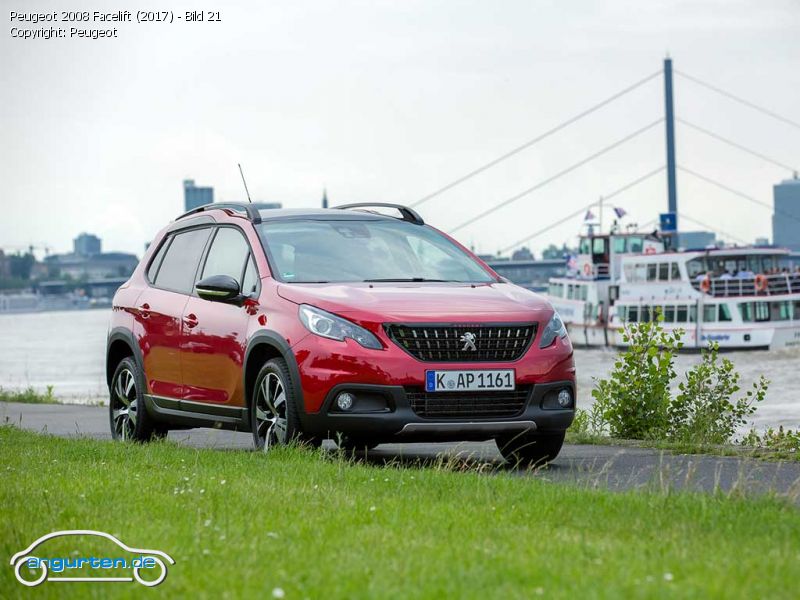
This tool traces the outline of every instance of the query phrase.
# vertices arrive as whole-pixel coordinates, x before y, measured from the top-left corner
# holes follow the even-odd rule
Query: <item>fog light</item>
[[[337,395],[336,402],[337,406],[340,410],[344,411],[348,411],[353,405],[355,398],[352,393],[343,392]]]
[[[559,405],[563,408],[567,408],[571,406],[572,402],[572,395],[568,389],[562,389],[558,394],[557,400]]]

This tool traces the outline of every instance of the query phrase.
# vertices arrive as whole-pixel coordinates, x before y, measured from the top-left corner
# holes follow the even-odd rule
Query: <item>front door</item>
[[[205,300],[193,295],[186,304],[183,318],[184,332],[181,350],[184,388],[183,399],[190,401],[244,407],[243,380],[243,367],[247,338],[247,329],[250,316],[246,307],[214,301]],[[249,246],[242,232],[234,226],[221,226],[217,230],[197,280],[216,275],[227,275],[236,279],[245,294],[255,293],[258,283],[257,272],[252,260]]]

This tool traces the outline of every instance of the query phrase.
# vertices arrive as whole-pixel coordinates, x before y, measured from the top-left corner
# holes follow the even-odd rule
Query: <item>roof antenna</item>
[[[245,177],[240,163],[237,163],[240,171],[241,176],[246,192],[249,203],[253,203],[250,196],[248,187],[246,183]]]

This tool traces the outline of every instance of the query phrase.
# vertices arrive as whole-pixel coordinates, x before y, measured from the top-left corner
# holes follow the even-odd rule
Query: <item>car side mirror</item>
[[[199,297],[205,300],[212,301],[230,303],[238,301],[241,297],[240,285],[236,279],[227,275],[216,275],[205,278],[195,284],[195,288]]]

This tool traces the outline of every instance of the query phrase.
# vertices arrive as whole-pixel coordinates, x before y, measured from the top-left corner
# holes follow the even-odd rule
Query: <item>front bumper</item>
[[[532,385],[527,394],[527,398],[521,412],[507,417],[485,416],[474,417],[468,416],[427,418],[419,415],[414,409],[404,386],[345,383],[334,386],[328,393],[319,412],[306,414],[301,417],[304,430],[313,434],[334,437],[338,433],[384,442],[395,441],[473,441],[490,439],[505,434],[514,434],[528,431],[553,432],[564,431],[571,423],[574,417],[575,386],[572,379]],[[345,391],[353,393],[357,397],[368,397],[370,401],[363,412],[344,412],[336,408],[335,401],[338,394]],[[567,409],[553,407],[551,400],[554,392],[567,387],[572,393],[573,405]]]

